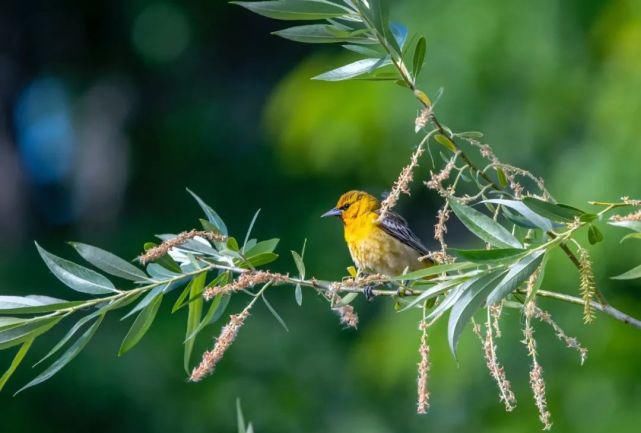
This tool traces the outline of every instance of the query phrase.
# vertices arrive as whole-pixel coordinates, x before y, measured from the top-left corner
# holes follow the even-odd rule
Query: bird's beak
[[[338,208],[334,208],[321,215],[321,218],[333,216],[337,216],[341,215],[341,210],[337,209]]]

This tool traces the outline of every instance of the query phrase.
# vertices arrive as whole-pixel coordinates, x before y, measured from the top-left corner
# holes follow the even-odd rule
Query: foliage
[[[592,202],[591,212],[556,202],[541,180],[519,168],[500,162],[478,132],[455,132],[436,119],[433,101],[416,85],[426,57],[426,39],[422,36],[411,36],[403,25],[389,22],[386,2],[377,0],[332,2],[317,0],[284,0],[260,2],[235,2],[249,10],[273,19],[325,21],[292,27],[275,32],[278,36],[302,43],[337,43],[364,58],[313,77],[325,81],[357,80],[390,81],[412,91],[422,109],[414,124],[422,137],[409,166],[403,172],[383,206],[383,213],[393,208],[399,195],[407,192],[417,160],[427,148],[435,168],[437,159],[441,168],[424,183],[444,199],[436,235],[442,249],[431,257],[441,263],[428,269],[397,276],[351,277],[334,283],[306,277],[304,251],[291,253],[298,274],[297,278],[257,269],[276,260],[277,239],[259,241],[250,237],[258,213],[254,216],[241,246],[235,237],[229,236],[225,223],[209,205],[192,193],[208,219],[201,221],[203,230],[160,236],[161,244],[148,243],[140,260],[144,270],[100,248],[73,242],[72,247],[97,271],[54,255],[36,245],[46,265],[59,280],[73,290],[94,297],[76,302],[40,296],[0,296],[0,350],[20,346],[7,372],[0,378],[2,388],[36,339],[73,313],[84,314],[41,362],[68,346],[61,356],[20,391],[49,379],[69,362],[85,347],[109,312],[135,304],[122,319],[137,315],[119,350],[119,356],[133,348],[151,327],[165,295],[182,287],[171,312],[187,309],[184,367],[189,374],[195,339],[202,330],[222,317],[231,296],[245,294],[252,298],[242,312],[231,317],[213,348],[190,374],[195,381],[210,373],[234,339],[257,300],[262,300],[279,323],[287,329],[285,322],[264,295],[273,287],[285,284],[294,286],[294,300],[302,306],[302,287],[308,287],[324,297],[345,325],[356,327],[357,319],[351,303],[367,286],[376,285],[375,295],[392,297],[399,311],[422,311],[421,361],[424,370],[428,369],[427,332],[434,323],[447,314],[447,339],[454,356],[463,329],[472,321],[485,349],[489,367],[508,411],[512,406],[511,390],[497,361],[493,336],[498,335],[502,307],[516,309],[526,316],[525,339],[533,365],[530,380],[544,428],[551,427],[530,319],[548,317],[535,303],[542,296],[584,305],[585,321],[591,321],[594,308],[640,328],[641,324],[608,305],[594,285],[589,254],[579,240],[584,238],[593,246],[604,239],[598,227],[612,210],[640,206],[640,202],[624,198],[619,202]],[[579,270],[582,299],[541,289],[548,255],[559,248]],[[483,248],[452,249],[444,242],[447,220],[451,212],[478,238]],[[634,231],[621,240],[641,238],[639,211],[610,218],[607,223]],[[641,278],[641,265],[613,278],[620,279]],[[133,289],[121,290],[105,274],[133,283]],[[484,332],[473,320],[480,315],[487,317]],[[470,152],[484,161],[479,167]],[[245,428],[239,408],[239,427]]]

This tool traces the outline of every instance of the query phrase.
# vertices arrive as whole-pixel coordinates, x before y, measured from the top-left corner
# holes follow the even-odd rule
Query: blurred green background
[[[417,105],[406,89],[383,83],[321,83],[307,79],[350,58],[333,47],[302,46],[268,35],[283,26],[217,0],[56,2],[4,0],[0,11],[0,294],[71,296],[45,269],[32,243],[36,239],[53,252],[72,258],[75,254],[63,241],[76,240],[98,245],[132,259],[155,233],[178,232],[196,226],[200,211],[183,188],[192,187],[224,217],[232,232],[242,237],[255,209],[263,209],[255,231],[260,238],[280,237],[278,271],[294,270],[288,253],[308,238],[307,271],[321,278],[339,278],[350,263],[338,222],[318,219],[346,189],[361,188],[379,194],[386,191],[418,141],[412,130]],[[458,364],[448,353],[442,324],[432,331],[431,411],[425,417],[414,414],[418,337],[416,313],[396,314],[387,301],[355,302],[362,321],[357,331],[341,329],[336,316],[312,292],[305,292],[303,308],[296,307],[291,287],[275,289],[271,297],[292,330],[287,334],[260,305],[213,376],[199,384],[187,384],[181,364],[185,311],[170,316],[168,301],[151,331],[136,349],[119,359],[115,355],[129,323],[110,317],[81,355],[52,380],[15,397],[10,394],[37,372],[29,367],[65,332],[62,326],[37,345],[0,397],[3,432],[235,432],[235,398],[241,397],[245,413],[259,432],[387,433],[398,432],[531,432],[540,429],[527,380],[529,362],[520,340],[521,317],[512,311],[505,314],[499,352],[520,402],[515,412],[505,415],[485,366],[480,346],[468,329],[462,340]],[[482,130],[501,158],[545,177],[553,194],[561,201],[588,208],[588,199],[614,200],[623,195],[641,197],[641,3],[637,0],[446,1],[405,0],[392,3],[392,18],[428,36],[428,55],[421,83],[432,95],[442,86],[446,90],[437,108],[442,121],[456,130]],[[544,302],[562,325],[591,349],[585,366],[542,325],[536,328],[556,432],[638,432],[641,421],[641,333],[606,317],[582,327],[580,308]],[[599,286],[614,305],[641,317],[641,284],[607,279],[639,263],[639,243],[617,244],[623,231],[603,226],[606,241],[593,250]],[[429,246],[438,200],[417,182],[412,196],[398,206]],[[545,284],[549,289],[578,293],[576,272],[561,255],[553,257]],[[448,238],[452,246],[468,245],[469,235],[454,224]],[[204,332],[196,353],[208,347],[219,326]],[[1,352],[0,365],[5,369],[12,354]],[[237,311],[244,300],[234,299],[229,311]],[[428,165],[425,159],[420,175],[425,177]]]

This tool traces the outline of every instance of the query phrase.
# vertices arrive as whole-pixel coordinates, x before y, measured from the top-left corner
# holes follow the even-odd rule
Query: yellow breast
[[[402,274],[405,269],[414,270],[420,269],[426,266],[418,260],[420,254],[415,250],[401,242],[381,229],[376,222],[378,215],[373,212],[345,223],[345,237],[352,259],[360,271],[380,273],[391,276]]]

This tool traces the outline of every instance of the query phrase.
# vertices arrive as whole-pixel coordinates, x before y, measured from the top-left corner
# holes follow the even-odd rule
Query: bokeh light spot
[[[157,3],[145,8],[135,19],[132,34],[133,44],[140,54],[148,60],[159,62],[168,62],[176,59],[188,46],[191,34],[189,22],[183,10],[173,4]]]

